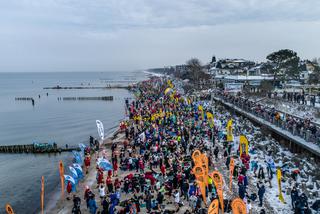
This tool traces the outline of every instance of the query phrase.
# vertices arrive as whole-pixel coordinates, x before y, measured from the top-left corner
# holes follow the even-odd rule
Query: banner
[[[203,122],[205,120],[204,116],[204,112],[203,107],[202,105],[199,105],[198,108],[199,111],[201,111],[202,119]]]
[[[61,184],[61,196],[62,200],[64,196],[64,181],[65,183],[64,178],[64,166],[62,160],[60,160],[59,163],[60,180]]]
[[[164,92],[165,95],[172,91],[172,89],[171,88],[167,88]]]
[[[241,135],[240,136],[239,140],[240,142],[240,158],[243,152],[244,150],[248,156],[249,153],[248,152],[248,141],[246,137],[247,136]]]
[[[195,150],[192,155],[192,159],[193,159],[195,165],[201,164],[200,163],[201,152],[199,150]]]
[[[83,164],[83,162],[80,152],[76,151],[72,151],[74,158],[74,162],[81,165]]]
[[[77,171],[71,166],[69,166],[69,171],[70,169],[71,174],[74,179],[76,183],[77,185],[78,183],[78,179],[79,177]]]
[[[103,124],[100,120],[96,120],[97,130],[98,128],[98,133],[101,139],[103,140],[104,138],[104,129]]]
[[[210,176],[212,177],[210,178],[212,178],[216,188],[219,199],[221,205],[222,213],[224,213],[224,206],[223,189],[223,179],[222,174],[217,171],[213,171]]]
[[[205,154],[201,154],[200,157],[202,165],[201,165],[204,170],[204,180],[207,187],[208,187],[208,169],[209,171],[208,164],[208,158]]]
[[[232,210],[233,214],[247,214],[246,204],[245,204],[241,198],[235,198],[231,203]]]
[[[279,190],[279,199],[283,204],[284,202],[284,200],[282,192],[281,183],[282,173],[280,168],[278,168],[277,171],[278,188]]]
[[[229,181],[230,179],[229,188],[231,192],[232,190],[232,182],[234,169],[235,163],[233,158],[231,158],[230,161],[229,170],[230,168],[230,174]]]
[[[7,214],[14,214],[14,212],[10,204],[6,204],[5,208],[6,206],[6,210]]]
[[[218,199],[214,199],[216,200],[213,200],[208,209],[208,214],[219,214],[219,203]]]
[[[207,119],[208,119],[210,127],[213,128],[214,126],[214,118],[212,113],[211,112],[207,112],[206,115],[207,115]]]
[[[203,200],[206,205],[206,187],[204,175],[204,169],[200,166],[195,166],[192,171],[193,171],[194,174],[196,178],[196,180],[199,186],[203,199]]]
[[[41,213],[43,214],[44,212],[44,176],[42,176],[41,179]]]
[[[232,119],[230,119],[227,124],[227,129],[226,127],[227,131],[226,129],[227,133],[227,140],[228,142],[232,142],[233,141],[232,126]]]
[[[73,167],[76,171],[79,179],[80,179],[84,178],[82,166],[80,164],[74,163],[73,162]]]

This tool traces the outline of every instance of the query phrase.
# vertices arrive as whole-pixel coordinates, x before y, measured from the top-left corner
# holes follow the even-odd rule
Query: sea
[[[141,71],[134,72],[58,72],[28,73],[24,72],[16,73],[0,73],[0,145],[11,145],[54,142],[63,147],[67,144],[71,146],[76,146],[80,143],[88,143],[90,135],[98,139],[96,120],[100,120],[104,125],[105,135],[111,134],[118,127],[119,123],[125,116],[125,99],[134,97],[127,89],[85,89],[65,90],[43,89],[44,87],[63,86],[102,86],[118,84],[125,85],[134,83],[148,78],[148,74]],[[60,160],[64,161],[66,174],[68,174],[67,166],[72,163],[73,156],[71,152],[66,152],[59,154],[6,154],[0,153],[0,213],[5,213],[5,204],[9,203],[16,213],[38,213],[40,209],[41,176],[45,176],[45,207],[49,205],[60,190],[58,164]],[[114,96],[114,101],[88,100],[81,101],[75,100],[63,101],[62,97],[95,97],[98,96]],[[19,101],[14,99],[18,97],[32,97],[35,102],[34,107],[31,101]]]

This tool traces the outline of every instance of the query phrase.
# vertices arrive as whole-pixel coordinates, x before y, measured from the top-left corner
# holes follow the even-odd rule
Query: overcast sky
[[[267,54],[279,49],[286,48],[295,50],[301,58],[307,58],[320,57],[320,0],[314,0],[7,0],[0,2],[0,71],[107,71],[132,70],[169,65],[181,64],[191,57],[197,57],[203,62],[208,62],[213,54],[220,58],[243,58],[255,60],[264,60]]]

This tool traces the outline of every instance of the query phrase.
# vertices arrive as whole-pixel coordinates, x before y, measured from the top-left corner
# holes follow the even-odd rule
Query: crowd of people
[[[74,206],[72,214],[82,213],[87,210],[92,214],[99,213],[103,214],[108,213],[128,213],[132,214],[139,213],[207,213],[211,201],[218,198],[217,190],[211,177],[207,177],[206,197],[207,201],[204,200],[192,170],[194,164],[191,157],[194,150],[199,150],[208,157],[210,171],[217,170],[221,172],[227,181],[229,171],[230,159],[234,158],[236,163],[232,177],[233,181],[233,190],[229,189],[228,185],[224,185],[224,213],[231,213],[231,201],[236,197],[242,198],[246,205],[247,213],[272,213],[272,207],[265,198],[266,189],[271,188],[272,181],[275,177],[274,164],[271,157],[262,163],[250,156],[256,152],[252,146],[249,153],[244,152],[240,155],[240,147],[233,141],[227,141],[225,128],[232,115],[226,113],[222,113],[208,105],[191,97],[176,92],[173,83],[169,80],[161,78],[154,78],[138,84],[135,91],[136,99],[130,102],[126,100],[126,108],[128,116],[127,120],[120,125],[124,135],[122,142],[113,142],[109,149],[111,153],[105,152],[96,153],[97,160],[101,156],[109,160],[112,165],[112,169],[106,171],[97,165],[96,170],[96,186],[87,186],[83,198],[86,203],[81,203],[82,199],[74,194],[73,200]],[[305,213],[309,210],[308,203],[303,203],[301,199],[306,196],[299,193],[296,188],[291,192],[293,213]],[[215,117],[215,121],[211,122],[205,112],[211,112]],[[256,186],[253,181],[254,176],[258,181]],[[84,165],[90,167],[90,161]],[[235,130],[236,133],[242,130]],[[269,183],[269,187],[264,184]]]
[[[263,118],[272,123],[278,124],[282,128],[302,137],[308,141],[313,141],[311,142],[320,143],[316,140],[320,137],[320,127],[316,126],[315,124],[311,122],[310,118],[305,118],[303,119],[289,114],[285,114],[281,112],[274,108],[271,108],[249,99],[238,94],[232,94],[224,93],[220,92],[219,95],[224,97],[228,101],[233,103],[240,107],[244,107],[255,113],[258,116]]]
[[[281,99],[284,101],[291,102],[304,105],[310,105],[314,107],[315,107],[316,101],[316,97],[318,97],[319,97],[319,93],[317,96],[315,95],[306,95],[303,89],[302,92],[290,92],[284,91],[283,93],[271,92],[268,93],[268,98]]]

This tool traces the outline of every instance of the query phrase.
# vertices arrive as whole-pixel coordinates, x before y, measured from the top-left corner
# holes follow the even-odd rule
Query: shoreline
[[[64,193],[64,197],[65,198],[61,199],[61,193],[60,182],[59,184],[55,191],[49,200],[49,202],[46,208],[45,209],[45,213],[60,214],[65,214],[69,213],[72,209],[73,205],[72,199],[70,200],[66,200],[67,194],[65,190]],[[74,194],[78,196],[82,199],[83,198],[85,186],[92,186],[96,181],[96,173],[95,175],[96,167],[95,159],[96,160],[95,154],[91,154],[91,160],[95,162],[91,164],[87,174],[82,181],[79,181],[79,183],[77,187],[77,191],[70,194],[70,198]],[[120,140],[125,136],[121,133],[119,128],[114,128],[114,130],[108,134],[106,138],[104,140],[100,145],[99,154],[105,149],[112,144],[113,141],[118,141]],[[110,151],[109,153],[108,151],[107,156],[111,155]],[[42,212],[40,211],[39,210],[39,214]],[[50,201],[53,200],[55,201]]]

